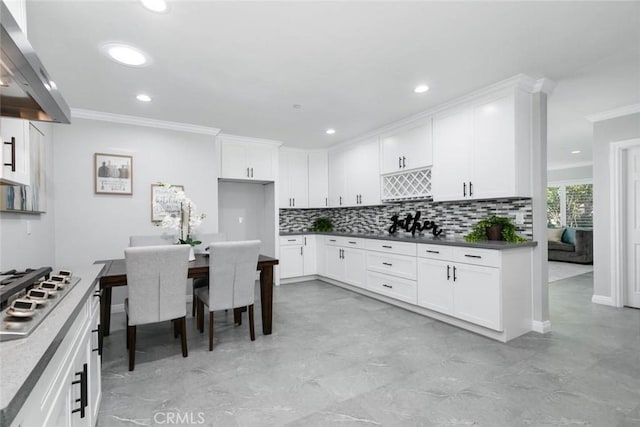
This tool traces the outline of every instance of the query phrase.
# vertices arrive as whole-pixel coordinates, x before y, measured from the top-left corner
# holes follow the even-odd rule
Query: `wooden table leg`
[[[111,303],[112,289],[111,287],[104,287],[103,290],[100,307],[101,328],[103,336],[109,336],[110,332]]]
[[[273,266],[267,266],[261,269],[260,279],[261,295],[261,304],[262,322],[263,334],[268,335],[272,333],[272,317],[273,295]]]

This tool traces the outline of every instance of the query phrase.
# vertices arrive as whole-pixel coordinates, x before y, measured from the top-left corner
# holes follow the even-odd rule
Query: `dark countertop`
[[[503,250],[537,246],[537,241],[529,241],[521,243],[513,243],[502,241],[484,241],[471,243],[459,238],[448,238],[434,237],[430,235],[419,235],[413,236],[408,233],[397,233],[393,235],[386,233],[356,233],[334,232],[311,232],[299,231],[297,232],[280,232],[280,236],[303,235],[327,235],[360,238],[418,243],[477,248],[486,249]]]

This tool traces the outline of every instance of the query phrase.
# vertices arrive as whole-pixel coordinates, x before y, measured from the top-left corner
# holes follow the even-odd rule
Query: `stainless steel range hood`
[[[35,121],[46,121],[60,123],[70,123],[70,110],[57,88],[55,82],[48,74],[25,35],[21,30],[6,5],[0,0],[0,45],[1,49],[0,64],[0,115]]]

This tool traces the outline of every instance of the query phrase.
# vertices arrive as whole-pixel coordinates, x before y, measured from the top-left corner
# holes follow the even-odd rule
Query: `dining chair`
[[[200,333],[204,332],[204,306],[208,306],[209,316],[209,350],[213,351],[214,317],[214,311],[242,308],[246,307],[249,313],[250,340],[255,341],[254,318],[255,283],[257,261],[261,242],[257,240],[247,241],[217,242],[210,245],[209,287],[201,287],[196,289],[197,303],[197,323]]]
[[[133,371],[135,362],[136,326],[172,320],[174,327],[174,338],[181,334],[182,342],[182,356],[187,358],[186,315],[186,306],[184,302],[188,271],[189,245],[160,245],[155,246],[130,247],[125,249],[125,259],[128,293],[128,297],[125,301],[125,311],[127,319],[127,346],[129,354],[129,371]]]
[[[211,243],[215,242],[226,241],[226,234],[222,232],[217,233],[201,233],[196,235],[196,240],[201,241],[201,244],[195,246],[194,248],[197,253],[208,253],[208,249]],[[201,279],[194,279],[192,282],[192,316],[195,318],[197,301],[196,300],[196,289],[200,287],[204,287],[208,286],[208,280],[200,278]]]
[[[166,245],[175,244],[177,241],[177,237],[173,235],[167,234],[163,234],[159,235],[133,235],[129,237],[129,247],[149,246]]]

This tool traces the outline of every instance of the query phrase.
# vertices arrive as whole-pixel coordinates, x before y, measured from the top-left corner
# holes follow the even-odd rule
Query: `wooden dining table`
[[[100,307],[101,332],[103,336],[109,336],[110,330],[112,288],[122,286],[127,286],[126,266],[125,259],[95,261],[105,264],[100,277],[101,300]],[[260,296],[263,334],[268,335],[272,333],[273,291],[273,267],[279,263],[278,259],[261,254],[258,259],[257,269],[260,273]],[[188,278],[209,278],[209,256],[202,254],[196,254],[196,259],[189,262]]]

